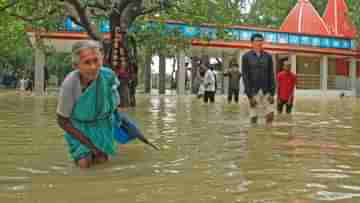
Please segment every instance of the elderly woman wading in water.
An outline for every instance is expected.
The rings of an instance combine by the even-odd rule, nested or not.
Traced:
[[[102,66],[102,55],[100,49],[101,47],[99,43],[94,41],[81,41],[73,45],[72,52],[72,63],[75,70],[68,74],[62,84],[58,100],[57,112],[58,124],[65,132],[64,136],[68,146],[70,155],[80,168],[89,168],[92,164],[106,162],[110,156],[116,153],[117,144],[114,138],[115,123],[113,113],[116,112],[119,101],[117,87],[119,83],[116,76],[113,71]]]

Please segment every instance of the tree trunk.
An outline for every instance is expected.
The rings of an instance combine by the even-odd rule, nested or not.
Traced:
[[[135,98],[136,93],[136,89],[138,82],[138,69],[137,64],[134,63],[133,62],[131,67],[133,71],[132,70],[131,75],[128,87],[129,87],[129,98],[130,106],[135,107],[136,105],[136,96]]]
[[[129,86],[129,82],[131,74],[129,63],[128,50],[126,46],[125,47],[125,42],[126,34],[128,30],[128,24],[122,23],[121,18],[121,13],[113,11],[110,17],[111,42],[111,49],[108,55],[109,58],[107,62],[114,71],[118,77],[120,84],[119,89],[118,87],[120,98],[120,107],[128,107],[130,104]]]

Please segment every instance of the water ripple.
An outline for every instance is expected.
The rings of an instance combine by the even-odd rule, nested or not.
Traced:
[[[56,98],[28,97],[24,99],[14,95],[2,96],[0,91],[0,136],[0,153],[4,154],[0,158],[0,198],[12,199],[17,194],[29,196],[41,202],[61,201],[82,203],[91,201],[111,203],[122,202],[190,202],[228,202],[253,203],[257,202],[286,203],[304,200],[304,202],[327,201],[339,202],[343,201],[356,202],[354,198],[359,198],[360,188],[356,181],[360,178],[360,151],[359,139],[360,99],[353,104],[351,100],[332,100],[327,98],[326,102],[317,98],[297,98],[294,114],[277,116],[272,127],[266,127],[263,117],[256,126],[249,123],[247,102],[246,98],[242,98],[240,104],[228,105],[225,96],[217,95],[215,104],[203,105],[203,101],[191,96],[138,96],[138,107],[126,110],[130,117],[136,120],[148,139],[161,145],[161,152],[155,152],[146,147],[137,147],[137,142],[128,144],[129,148],[124,147],[119,155],[106,164],[97,166],[85,171],[78,169],[68,157],[66,143],[60,135],[63,131],[55,125]]]
[[[30,177],[16,177],[4,176],[0,176],[0,181],[17,181],[30,180]]]
[[[350,178],[351,176],[344,174],[328,173],[324,173],[322,174],[314,174],[313,177],[318,178],[331,178],[335,179],[346,178]]]
[[[353,190],[358,191],[360,191],[360,186],[355,186],[345,185],[341,185],[338,187],[345,189]]]
[[[350,193],[332,192],[324,191],[320,191],[318,192],[317,192],[314,198],[315,199],[325,201],[333,201],[340,200],[351,199],[355,197],[360,197],[360,194],[358,193]]]
[[[34,174],[47,174],[51,173],[49,171],[41,170],[30,168],[18,167],[17,170],[22,171],[28,172]]]

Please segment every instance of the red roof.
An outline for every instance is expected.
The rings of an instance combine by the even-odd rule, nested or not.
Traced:
[[[323,18],[325,22],[329,28],[332,34],[333,34],[340,37],[344,37],[355,38],[357,34],[357,30],[356,29],[350,22],[346,15],[347,11],[348,13],[348,8],[344,0],[328,0],[328,2]]]
[[[295,6],[291,11],[281,26],[279,31],[287,32],[307,34],[314,35],[330,35],[331,33],[326,24],[313,6],[309,0],[299,0]]]

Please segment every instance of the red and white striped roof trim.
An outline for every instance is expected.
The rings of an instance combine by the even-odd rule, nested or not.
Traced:
[[[330,29],[328,28],[326,23],[318,13],[309,0],[299,0],[295,6],[291,11],[281,26],[280,31],[293,33],[297,33],[315,35],[331,35]]]

